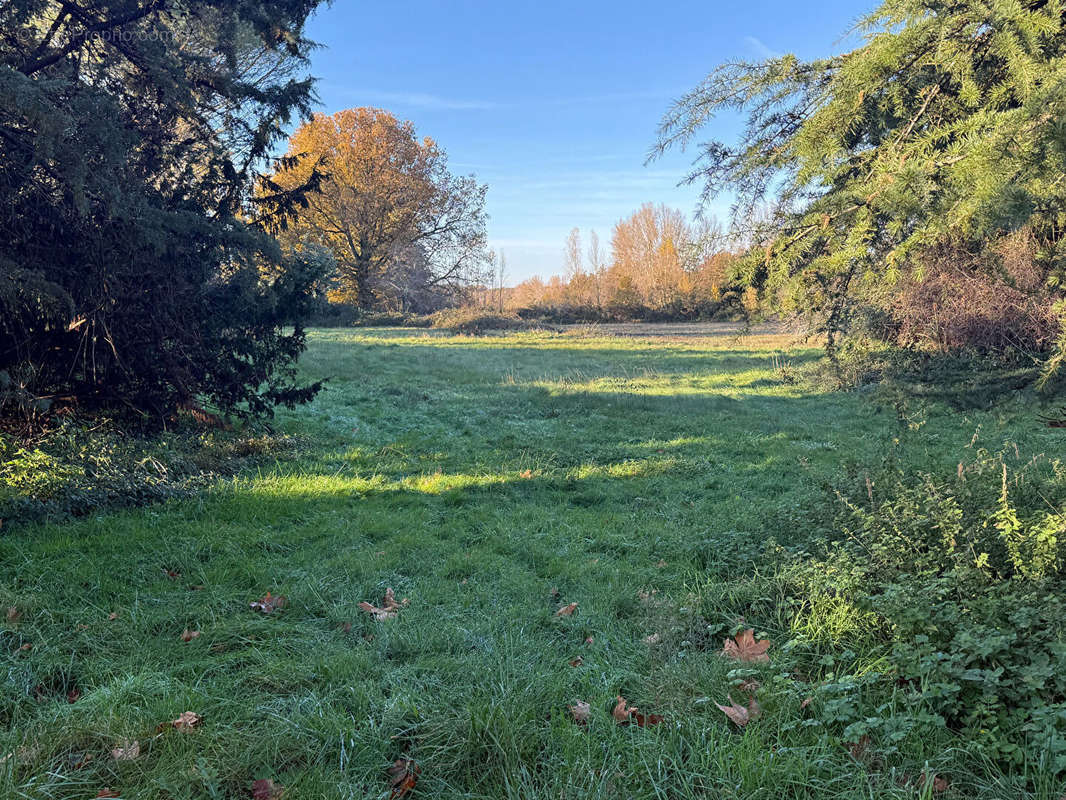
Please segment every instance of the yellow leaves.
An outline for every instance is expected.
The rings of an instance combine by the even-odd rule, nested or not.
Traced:
[[[360,602],[357,606],[361,609],[372,615],[375,621],[382,621],[396,617],[401,609],[409,605],[409,599],[405,598],[398,603],[395,598],[395,594],[392,588],[387,588],[381,606],[375,606],[368,602]]]
[[[716,706],[732,721],[739,727],[743,727],[760,716],[761,716],[761,709],[754,698],[749,699],[748,706],[741,706],[734,701],[730,695],[727,695],[728,706],[715,703]]]
[[[746,629],[733,638],[724,640],[721,655],[740,661],[752,663],[769,663],[770,659],[766,652],[771,645],[769,640],[755,640],[753,629]]]

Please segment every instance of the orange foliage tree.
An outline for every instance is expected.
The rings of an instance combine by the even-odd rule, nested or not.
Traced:
[[[318,114],[292,134],[284,167],[271,178],[282,189],[299,186],[316,166],[327,175],[317,192],[307,195],[308,204],[297,212],[285,237],[294,248],[315,244],[327,248],[337,265],[330,300],[356,305],[364,309],[379,307],[422,310],[427,293],[452,294],[477,281],[484,280],[491,263],[486,243],[485,187],[472,176],[455,176],[448,170],[446,154],[431,138],[418,138],[412,125],[379,108],[355,108],[330,115]]]

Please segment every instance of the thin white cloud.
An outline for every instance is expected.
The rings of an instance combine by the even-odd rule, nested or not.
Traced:
[[[743,38],[748,45],[759,57],[767,59],[775,58],[779,58],[784,54],[774,50],[756,37],[748,35]]]
[[[361,103],[422,109],[427,110],[457,111],[464,110],[487,110],[496,109],[501,106],[495,102],[476,99],[460,99],[419,92],[400,92],[373,90],[364,90],[327,84],[324,88],[328,91],[336,92]]]

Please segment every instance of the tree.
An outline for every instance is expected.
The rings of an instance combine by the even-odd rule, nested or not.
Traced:
[[[1002,238],[1024,228],[1036,239],[1044,286],[1062,287],[1066,278],[1062,231],[1066,229],[1066,181],[1062,180],[1066,145],[1061,122],[1066,116],[1066,38],[1061,4],[1030,0],[1013,3],[944,3],[932,0],[889,0],[858,25],[864,43],[842,55],[805,62],[791,55],[755,63],[732,63],[719,67],[665,117],[656,151],[690,142],[721,110],[740,110],[748,120],[738,143],[714,141],[701,145],[699,166],[689,179],[703,182],[708,199],[727,189],[735,193],[734,221],[739,224],[760,204],[770,200],[775,213],[749,235],[763,247],[752,248],[742,265],[748,280],[786,308],[813,307],[830,337],[845,324],[852,299],[872,291],[889,290],[904,276],[919,277],[930,253],[947,245],[964,252],[991,251]],[[1002,261],[990,256],[991,270]]]
[[[412,123],[400,121],[386,110],[358,107],[331,115],[317,114],[291,136],[285,166],[271,177],[272,182],[286,191],[304,184],[317,168],[328,175],[308,197],[308,204],[296,213],[289,235],[297,241],[314,241],[328,248],[335,258],[338,287],[334,298],[368,309],[382,303],[391,289],[400,293],[431,288],[454,291],[478,281],[490,280],[484,209],[487,188],[472,177],[457,177],[448,172],[446,155],[431,138],[418,139]],[[424,268],[417,280],[403,276],[405,264],[417,256]]]
[[[597,232],[592,229],[589,233],[589,241],[587,255],[589,270],[593,279],[595,305],[597,309],[602,309],[602,293],[605,274],[607,268]]]
[[[249,189],[287,124],[310,111],[312,82],[301,75],[312,45],[302,33],[316,0],[186,0],[51,2],[11,0],[0,6],[0,305],[0,378],[43,404],[62,396],[86,406],[119,406],[161,419],[178,404],[204,399],[227,411],[267,413],[274,404],[305,401],[316,389],[294,384],[292,364],[304,347],[303,316],[316,269],[307,259],[285,259],[266,229],[300,200],[304,186],[264,197],[261,207],[249,204]]]
[[[626,293],[635,292],[644,304],[656,308],[664,308],[675,299],[682,286],[684,277],[680,253],[687,251],[691,237],[690,227],[680,211],[661,205],[646,203],[630,216],[616,224],[612,238],[612,263],[611,276],[616,293],[624,286]]]

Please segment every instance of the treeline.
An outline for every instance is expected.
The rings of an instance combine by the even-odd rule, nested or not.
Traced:
[[[685,320],[721,318],[755,310],[755,296],[735,280],[733,273],[741,250],[728,248],[722,229],[715,220],[703,219],[691,223],[681,211],[666,206],[647,203],[615,225],[608,250],[603,247],[595,230],[589,232],[584,246],[579,228],[571,230],[566,243],[564,273],[545,280],[536,276],[509,288],[484,289],[477,295],[478,304],[524,317],[559,322],[594,321]]]

